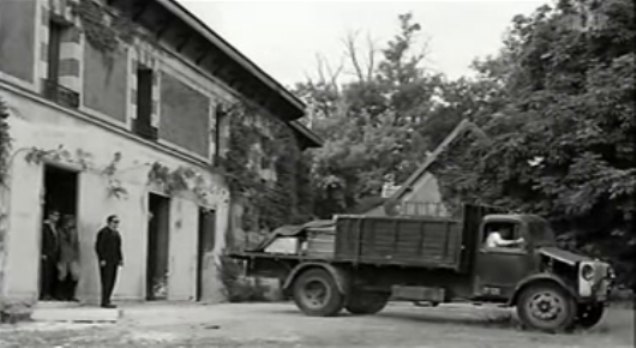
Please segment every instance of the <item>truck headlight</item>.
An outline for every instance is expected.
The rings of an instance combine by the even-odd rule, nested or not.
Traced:
[[[594,268],[589,264],[584,264],[581,269],[580,273],[582,278],[588,281],[592,280],[594,276]]]

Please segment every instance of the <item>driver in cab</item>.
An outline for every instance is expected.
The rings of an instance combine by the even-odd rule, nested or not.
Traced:
[[[524,238],[512,239],[513,235],[513,229],[510,227],[499,227],[501,228],[491,230],[489,233],[485,243],[486,248],[502,248],[518,247],[524,242]]]

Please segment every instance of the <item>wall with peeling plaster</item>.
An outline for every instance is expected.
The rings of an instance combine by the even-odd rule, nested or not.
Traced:
[[[34,78],[34,60],[36,17],[36,0],[21,0],[19,1],[0,1],[0,72],[4,73],[27,82],[33,82]]]
[[[205,157],[209,156],[210,147],[209,143],[211,126],[209,121],[211,114],[209,98],[175,77],[165,72],[161,72],[160,107],[160,117],[159,136],[164,139]]]
[[[128,60],[127,51],[121,49],[116,52],[111,53],[108,57],[85,41],[84,47],[83,90],[82,97],[84,106],[114,119],[125,124],[126,123],[128,70],[127,68]]]

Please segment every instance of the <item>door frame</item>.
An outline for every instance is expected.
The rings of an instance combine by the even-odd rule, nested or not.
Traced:
[[[145,262],[144,269],[145,269],[144,276],[144,293],[143,298],[147,301],[155,300],[152,289],[151,270],[157,267],[150,268],[151,261],[150,244],[150,236],[151,232],[150,227],[150,220],[148,220],[149,215],[151,212],[150,205],[151,197],[156,196],[159,200],[164,200],[167,205],[166,210],[167,217],[166,232],[166,274],[169,278],[170,266],[171,222],[171,207],[172,201],[171,197],[161,192],[148,191],[146,196],[148,207],[147,205],[146,219],[147,217],[146,226]],[[169,279],[166,279],[166,293],[169,289]],[[154,215],[153,218],[157,218]],[[156,260],[152,262],[156,263]]]
[[[44,159],[41,163],[41,183],[39,193],[39,201],[37,217],[40,224],[37,230],[37,254],[36,295],[37,301],[40,301],[40,296],[42,291],[41,287],[42,267],[41,259],[42,251],[42,242],[43,226],[45,218],[47,218],[45,210],[46,202],[46,189],[47,191],[46,178],[47,168],[52,168],[71,173],[75,176],[75,203],[73,208],[74,212],[76,226],[78,226],[80,218],[79,215],[80,200],[81,196],[80,191],[81,186],[80,183],[82,170],[79,165],[62,163]],[[60,211],[60,219],[63,217]]]
[[[479,237],[475,246],[475,255],[473,271],[473,296],[481,298],[498,299],[509,299],[519,281],[526,277],[531,271],[533,263],[532,249],[528,242],[529,238],[527,231],[527,227],[524,222],[516,219],[499,219],[481,222],[479,230]],[[517,225],[518,231],[517,237],[523,237],[526,242],[522,247],[516,248],[486,248],[484,244],[486,235],[486,225],[494,223],[509,223]],[[514,279],[512,278],[504,282],[494,282],[484,278],[481,270],[485,261],[493,258],[497,258],[497,255],[509,255],[509,258],[513,260],[519,264],[519,272]]]
[[[205,251],[203,242],[204,228],[203,224],[206,214],[214,214],[214,219],[212,229],[213,245],[216,245],[216,221],[218,217],[216,209],[211,209],[203,207],[199,207],[198,211],[199,215],[198,217],[197,242],[197,262],[195,279],[196,283],[195,294],[195,301],[201,301],[203,296],[203,259]]]

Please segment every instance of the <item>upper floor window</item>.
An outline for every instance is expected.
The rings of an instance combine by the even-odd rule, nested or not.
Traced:
[[[47,78],[50,83],[56,84],[59,82],[60,56],[61,47],[62,33],[64,29],[63,25],[55,21],[51,21],[49,24],[49,40],[47,56],[48,69],[47,74]]]
[[[136,72],[137,76],[136,100],[137,100],[136,118],[134,126],[134,131],[142,137],[151,140],[156,140],[158,135],[157,132],[157,128],[152,125],[153,102],[152,97],[153,83],[154,75],[153,70],[142,65],[139,65]]]
[[[213,164],[218,165],[222,157],[222,149],[224,145],[223,143],[224,139],[223,134],[223,129],[227,120],[226,112],[220,105],[215,109],[214,132],[214,145]]]
[[[67,106],[74,107],[78,107],[79,103],[79,96],[78,92],[68,88],[68,86],[64,86],[59,82],[62,75],[69,77],[78,77],[79,73],[78,61],[69,57],[62,57],[62,43],[67,40],[74,34],[72,26],[62,20],[52,19],[48,24],[48,29],[49,39],[45,58],[47,64],[46,77],[43,81],[43,93],[46,98]]]

